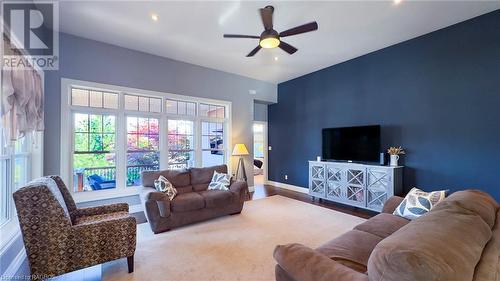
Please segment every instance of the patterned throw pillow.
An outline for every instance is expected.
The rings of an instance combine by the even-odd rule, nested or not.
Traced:
[[[446,195],[447,190],[436,191],[432,192],[425,192],[417,188],[412,188],[405,198],[395,210],[393,214],[407,219],[412,220],[421,216],[430,211],[433,207],[444,199]]]
[[[215,170],[211,181],[211,182],[208,187],[208,190],[229,190],[228,188],[230,184],[230,176],[227,174],[221,173],[217,173]]]
[[[177,191],[169,181],[165,177],[160,175],[160,177],[156,180],[154,181],[154,185],[157,190],[166,194],[170,200],[173,200],[177,193]]]

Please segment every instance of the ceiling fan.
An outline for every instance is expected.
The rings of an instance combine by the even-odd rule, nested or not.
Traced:
[[[249,35],[231,34],[224,34],[223,37],[226,38],[246,38],[259,39],[259,45],[250,52],[246,57],[251,57],[255,55],[261,48],[269,49],[278,47],[290,54],[295,53],[298,49],[280,40],[283,37],[290,36],[308,32],[318,30],[318,25],[316,21],[312,22],[289,29],[279,33],[273,29],[273,18],[274,6],[266,6],[266,7],[259,9],[265,30],[261,34],[260,36]]]

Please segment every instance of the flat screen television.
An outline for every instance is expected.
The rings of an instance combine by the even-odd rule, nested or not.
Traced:
[[[322,130],[322,156],[323,160],[332,161],[374,162],[379,162],[380,156],[380,125],[373,125],[369,126],[344,127],[340,128],[326,128]]]

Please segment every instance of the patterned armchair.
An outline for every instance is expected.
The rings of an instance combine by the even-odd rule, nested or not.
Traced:
[[[77,208],[69,191],[59,176],[50,176],[36,179],[13,194],[26,250],[32,275],[46,277],[54,276],[117,259],[127,257],[129,273],[133,272],[133,258],[136,246],[136,219],[128,214],[128,205],[123,203],[104,206],[85,208]]]

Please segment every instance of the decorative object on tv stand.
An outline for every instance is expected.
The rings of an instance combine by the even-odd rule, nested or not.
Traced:
[[[237,180],[240,179],[244,180],[246,183],[247,179],[245,168],[244,165],[243,156],[245,156],[249,155],[249,153],[245,145],[243,144],[236,144],[233,149],[232,156],[239,156],[239,159],[237,168],[236,172],[236,176],[235,176]],[[242,169],[241,175],[240,173],[240,169]]]
[[[398,166],[398,161],[400,157],[400,155],[404,155],[405,153],[404,149],[401,148],[401,146],[397,147],[391,147],[388,149],[388,153],[390,156],[390,166]]]

